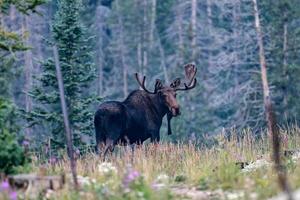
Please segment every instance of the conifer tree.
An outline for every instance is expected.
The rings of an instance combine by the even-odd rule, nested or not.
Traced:
[[[87,145],[89,145],[86,136],[91,136],[93,132],[92,117],[94,112],[91,112],[90,105],[96,102],[96,97],[90,94],[88,89],[95,76],[95,67],[92,61],[91,47],[89,46],[91,38],[86,35],[86,30],[81,21],[80,16],[82,5],[81,0],[62,0],[58,2],[58,10],[55,15],[52,25],[52,33],[53,39],[51,43],[57,44],[64,85],[65,93],[69,115],[71,128],[73,133],[73,144],[81,150]],[[40,86],[35,87],[31,94],[34,99],[41,104],[30,113],[30,120],[32,124],[36,124],[40,119],[50,135],[52,149],[63,148],[65,143],[62,114],[59,101],[58,86],[55,74],[55,67],[53,59],[49,58],[44,62],[42,68],[43,72],[40,78]]]
[[[26,163],[26,158],[24,149],[20,144],[21,139],[20,135],[21,130],[19,125],[20,117],[17,111],[17,107],[14,102],[12,96],[13,91],[12,86],[14,79],[15,81],[16,72],[15,65],[18,61],[17,56],[19,52],[28,50],[29,49],[24,42],[24,35],[23,35],[16,31],[11,30],[9,26],[8,27],[9,22],[5,21],[9,14],[10,9],[14,8],[19,16],[25,15],[29,17],[31,13],[36,12],[37,7],[45,2],[44,0],[37,0],[15,1],[3,0],[5,1],[0,1],[0,173],[4,173],[7,174],[15,172],[15,167],[22,165]]]

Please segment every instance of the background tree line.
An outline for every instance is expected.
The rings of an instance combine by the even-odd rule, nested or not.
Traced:
[[[45,146],[44,150],[49,153],[49,149],[63,147],[63,126],[58,96],[57,84],[55,80],[52,47],[53,43],[58,45],[61,60],[71,125],[74,135],[75,145],[81,150],[93,143],[93,132],[92,118],[100,97],[104,100],[114,99],[122,100],[133,90],[138,88],[132,73],[139,72],[147,76],[148,85],[152,86],[157,77],[169,83],[178,76],[183,76],[183,65],[193,61],[197,66],[199,83],[196,89],[185,95],[178,95],[183,115],[173,120],[173,135],[166,139],[174,141],[183,140],[187,141],[198,139],[205,144],[205,136],[218,133],[223,130],[251,128],[258,134],[265,126],[265,122],[257,45],[252,0],[139,0],[61,0],[47,2],[28,15],[18,11],[18,5],[8,7],[9,0],[1,6],[1,33],[0,37],[1,57],[1,97],[13,103],[27,119],[21,118],[15,123],[21,128],[18,134],[24,136],[36,147]],[[298,123],[300,111],[299,97],[300,69],[299,49],[300,31],[300,7],[299,0],[283,0],[279,1],[263,0],[258,2],[265,48],[271,92],[279,124],[283,126],[290,123]],[[2,34],[2,27],[18,35],[8,36]],[[165,126],[161,134],[167,133]]]

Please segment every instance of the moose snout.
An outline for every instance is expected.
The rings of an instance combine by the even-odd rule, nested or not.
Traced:
[[[181,114],[180,111],[179,107],[172,107],[171,110],[173,116],[177,116]]]

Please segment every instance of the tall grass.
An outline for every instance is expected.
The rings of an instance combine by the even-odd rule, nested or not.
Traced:
[[[186,187],[195,187],[200,190],[205,190],[214,191],[218,190],[235,192],[236,191],[243,191],[243,199],[265,199],[278,193],[279,189],[276,182],[276,174],[271,165],[265,166],[245,172],[235,163],[242,162],[250,163],[261,159],[271,163],[270,152],[270,140],[265,132],[260,138],[254,137],[250,130],[245,130],[239,134],[233,131],[230,137],[226,137],[223,133],[215,137],[217,144],[209,148],[202,147],[191,142],[187,144],[181,143],[176,144],[170,143],[162,143],[158,145],[149,144],[138,146],[137,145],[133,153],[130,147],[117,147],[114,153],[108,156],[107,161],[117,168],[117,173],[113,176],[103,176],[99,171],[99,166],[103,161],[97,154],[88,154],[77,159],[77,169],[79,176],[88,177],[94,180],[96,184],[101,184],[105,183],[111,193],[106,196],[92,187],[89,187],[88,192],[95,199],[107,198],[108,199],[142,199],[137,196],[126,196],[122,186],[124,179],[128,173],[128,169],[133,169],[140,173],[142,178],[142,190],[145,194],[149,194],[146,199],[177,198],[176,195],[172,195],[172,187],[178,185]],[[67,157],[55,163],[48,163],[41,165],[38,159],[34,159],[32,167],[32,172],[41,171],[42,167],[46,174],[51,174],[70,173],[69,163]],[[300,128],[293,126],[286,129],[280,129],[283,149],[297,149],[300,145]],[[294,189],[300,186],[300,171],[299,162],[288,157],[283,157],[288,174],[289,180]],[[163,173],[169,177],[162,190],[156,190],[151,187]],[[58,192],[67,199],[76,198],[70,194],[71,187],[69,186],[63,190]],[[108,180],[111,184],[106,184]]]

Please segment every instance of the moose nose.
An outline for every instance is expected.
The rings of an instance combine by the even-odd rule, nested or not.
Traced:
[[[180,111],[179,107],[172,107],[171,110],[173,116],[177,116],[181,114]]]

